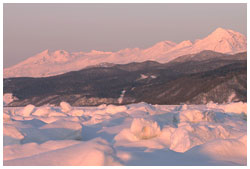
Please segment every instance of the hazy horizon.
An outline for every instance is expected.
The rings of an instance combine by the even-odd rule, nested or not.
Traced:
[[[247,8],[247,4],[4,4],[4,23],[3,27],[4,52],[3,54],[4,68],[9,67],[38,53],[46,49],[53,50],[63,49],[70,52],[98,50],[107,51],[116,51],[126,48],[146,48],[151,46],[160,41],[169,40],[178,43],[184,40],[193,40],[205,37],[219,27],[236,31],[246,35],[247,33],[247,23],[246,19]]]

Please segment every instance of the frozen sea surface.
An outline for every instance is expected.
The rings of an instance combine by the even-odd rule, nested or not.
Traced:
[[[3,115],[4,121],[3,127],[4,129],[3,136],[4,165],[67,165],[71,166],[88,165],[149,165],[160,166],[175,165],[179,166],[184,165],[247,165],[247,103],[218,104],[196,105],[152,105],[144,103],[133,104],[121,106],[109,105],[101,105],[97,107],[71,107],[68,103],[62,102],[59,107],[47,106],[37,107],[30,105],[23,107],[17,107],[13,108],[5,107]]]

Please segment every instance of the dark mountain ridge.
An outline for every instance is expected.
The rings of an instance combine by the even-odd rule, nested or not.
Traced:
[[[127,104],[141,102],[145,102],[153,104],[179,104],[183,103],[192,104],[205,104],[211,101],[218,103],[237,101],[247,102],[246,92],[247,90],[247,52],[231,55],[227,55],[211,51],[203,51],[197,54],[182,56],[164,65],[154,61],[148,61],[140,63],[135,62],[122,65],[121,64],[86,68],[79,71],[75,71],[56,76],[41,78],[27,78],[25,77],[4,79],[4,93],[11,93],[19,99],[12,102],[7,106],[24,106],[28,104],[32,104],[39,106],[46,104],[53,104],[58,105],[62,101],[68,102],[74,106],[85,106],[105,104]],[[123,99],[120,98],[122,91],[125,91]]]

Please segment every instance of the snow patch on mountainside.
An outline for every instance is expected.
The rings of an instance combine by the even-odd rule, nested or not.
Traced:
[[[120,97],[118,99],[118,103],[121,104],[123,100],[126,90],[123,90],[121,93]]]

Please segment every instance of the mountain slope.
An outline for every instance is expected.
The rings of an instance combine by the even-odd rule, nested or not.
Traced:
[[[149,48],[145,49],[133,48],[135,49],[124,49],[117,52],[108,52],[96,51],[94,50],[90,52],[77,52],[69,53],[63,50],[60,50],[53,52],[46,50],[18,64],[8,68],[4,69],[4,77],[43,77],[61,74],[67,72],[81,69],[89,66],[98,65],[104,62],[119,64],[124,64],[132,62],[143,62],[149,60],[156,61],[162,63],[166,63],[179,57],[179,56],[198,53],[204,50],[211,50],[217,52],[228,54],[233,54],[246,51],[247,47],[246,42],[246,37],[243,35],[235,31],[218,28],[212,33],[203,39],[197,40],[193,43],[190,41],[184,41],[178,44],[170,41],[164,41],[160,42]]]
[[[235,101],[242,101],[246,102],[247,98],[246,94],[247,88],[247,69],[246,52],[233,55],[225,55],[220,53],[215,57],[216,53],[209,51],[203,51],[187,61],[181,62],[173,61],[165,64],[161,64],[153,61],[148,61],[141,63],[132,63],[121,65],[115,65],[107,67],[92,67],[76,71],[69,72],[61,75],[43,78],[12,78],[4,79],[4,93],[13,93],[13,96],[17,98],[7,106],[23,106],[29,104],[33,104],[37,106],[48,104],[54,104],[58,105],[61,101],[65,101],[75,106],[97,105],[104,104],[125,104],[141,102],[145,102],[153,104],[179,104],[183,103],[194,104],[204,104],[211,101],[219,103]],[[202,57],[206,55],[207,60],[197,59]]]

